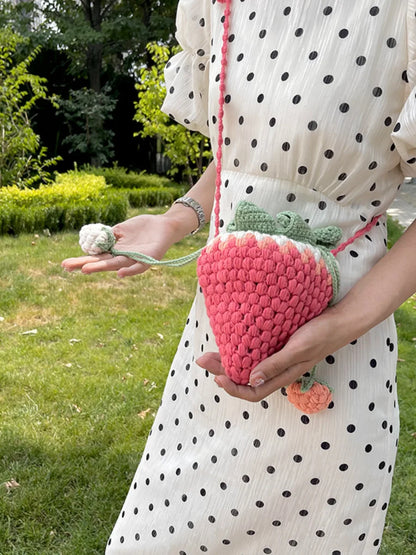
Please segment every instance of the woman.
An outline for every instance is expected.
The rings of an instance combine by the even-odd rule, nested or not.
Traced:
[[[372,554],[379,550],[390,493],[399,429],[395,374],[397,347],[392,312],[416,290],[415,223],[387,255],[385,216],[373,228],[337,256],[341,273],[341,287],[336,304],[296,331],[284,348],[252,369],[249,386],[235,385],[224,373],[204,306],[202,293],[198,290],[146,448],[119,518],[107,545],[108,554],[194,554],[202,552],[252,555],[261,553],[340,554]],[[273,215],[286,209],[298,212],[313,228],[335,224],[341,227],[344,241],[389,207],[405,174],[416,176],[416,0],[305,1],[232,0],[227,54],[220,224],[222,231],[232,219],[237,201],[250,200]],[[180,0],[176,34],[184,50],[171,60],[166,72],[168,94],[163,109],[182,124],[210,135],[214,151],[218,148],[218,82],[221,69],[221,43],[226,5],[218,0]],[[142,252],[160,259],[171,245],[196,229],[201,219],[192,206],[176,203],[163,216],[141,216],[115,226],[118,250]],[[283,389],[317,364],[318,377],[328,380],[334,390],[333,403],[324,411],[308,417],[288,403]],[[81,268],[84,273],[113,270],[122,278],[144,272],[146,267],[127,258],[106,255],[67,260],[63,265],[70,270]],[[212,210],[215,186],[215,168],[213,163],[189,194],[208,216]]]

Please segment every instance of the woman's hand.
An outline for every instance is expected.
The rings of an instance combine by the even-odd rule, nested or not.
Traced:
[[[197,364],[215,375],[215,382],[229,394],[242,399],[255,402],[259,401],[282,387],[288,386],[314,367],[317,363],[355,338],[352,330],[347,329],[343,326],[335,306],[327,309],[320,315],[298,329],[291,337],[283,349],[264,360],[253,369],[250,376],[250,385],[237,385],[226,375],[220,359],[219,353],[206,353],[197,360]]]
[[[359,337],[392,314],[406,299],[416,291],[416,219],[413,223],[387,254],[381,258],[375,266],[357,282],[347,294],[335,305],[329,308],[296,331],[282,350],[261,362],[252,371],[250,377],[250,386],[236,385],[226,376],[218,354],[214,353],[207,353],[196,361],[199,365],[214,374],[216,383],[227,391],[230,395],[251,401],[258,401],[282,387],[289,385],[327,356]]]
[[[113,227],[113,231],[116,238],[115,250],[141,253],[160,260],[170,247],[175,243],[181,240],[198,226],[199,221],[193,209],[182,205],[174,203],[164,215],[142,215],[134,217]],[[63,260],[62,265],[67,271],[80,270],[86,274],[104,271],[116,271],[119,278],[144,273],[150,266],[135,261],[125,256],[113,256],[109,253],[95,256],[84,256]],[[214,163],[212,161],[196,184],[186,193],[201,205],[207,221],[210,217],[214,197],[216,172]]]
[[[142,253],[157,259],[161,259],[169,248],[182,237],[174,220],[163,215],[139,215],[113,227],[113,231],[117,241],[114,247],[116,250]],[[125,256],[114,256],[106,254],[65,259],[62,263],[63,268],[69,271],[80,270],[86,274],[104,271],[116,271],[119,277],[125,277],[143,273],[149,266],[131,259]]]

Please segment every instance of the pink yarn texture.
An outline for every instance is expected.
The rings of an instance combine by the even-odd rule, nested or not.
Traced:
[[[203,251],[198,260],[197,270],[200,284],[204,294],[208,316],[215,336],[226,374],[237,384],[247,384],[252,369],[261,361],[281,349],[298,327],[319,314],[325,309],[333,296],[332,277],[317,249],[303,245],[284,237],[248,231],[222,234],[213,239]]]

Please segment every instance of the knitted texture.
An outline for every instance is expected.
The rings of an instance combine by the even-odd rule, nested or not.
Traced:
[[[103,224],[98,223],[94,224],[87,224],[82,227],[79,233],[79,243],[83,252],[84,252],[90,255],[96,255],[107,252],[110,252],[116,241],[112,228]]]
[[[219,236],[223,133],[228,40],[230,28],[231,0],[217,0],[224,5],[221,69],[219,78],[218,145],[216,156],[216,180],[214,214],[215,238],[202,250],[197,267],[199,281],[204,294],[207,311],[226,373],[237,383],[247,384],[252,369],[262,360],[281,349],[297,328],[322,312],[336,295],[339,287],[339,271],[334,256],[376,223],[377,218],[336,249],[329,251],[340,240],[341,230],[332,226],[312,231],[299,215],[288,212],[282,213],[275,219],[251,203],[240,203],[237,209],[235,219],[229,226],[226,234]],[[80,232],[80,245],[89,255],[108,251],[114,255],[124,255],[148,264],[163,264],[177,266],[192,260],[197,253],[171,261],[159,261],[140,253],[118,251],[114,249],[115,239],[110,227],[91,228]],[[306,388],[304,378],[288,387],[288,398],[295,406],[308,413],[316,412],[329,405],[331,395],[330,388],[314,379],[313,372]]]
[[[301,382],[297,381],[286,388],[287,398],[296,408],[307,414],[312,414],[327,408],[332,400],[332,394],[327,385],[319,383],[319,381],[314,381],[313,385],[306,391],[302,391],[302,386]]]
[[[315,234],[298,215],[288,212],[281,214],[275,219],[251,203],[242,202],[237,206],[235,220],[227,227],[227,232],[214,238],[203,250],[198,260],[197,269],[200,285],[204,294],[207,311],[226,374],[236,383],[247,384],[252,369],[260,362],[282,348],[294,332],[303,324],[321,313],[328,305],[334,295],[332,272],[338,266],[334,258],[332,270],[328,269],[322,250],[316,243]],[[309,243],[296,241],[299,235],[309,239]],[[274,231],[285,228],[285,234],[274,234]]]
[[[109,253],[115,256],[125,256],[144,264],[151,265],[169,266],[176,267],[182,266],[197,259],[202,249],[191,253],[185,256],[176,259],[162,260],[158,260],[145,254],[131,251],[124,251],[114,248],[116,241],[112,228],[103,224],[88,224],[82,227],[79,234],[79,243],[83,251],[90,255],[96,255],[104,253]]]
[[[274,218],[254,204],[243,201],[238,204],[234,220],[227,226],[227,233],[216,236],[205,248],[178,259],[160,261],[141,253],[121,251],[114,248],[116,241],[111,228],[102,224],[88,224],[80,230],[80,244],[83,251],[91,255],[109,252],[115,256],[123,255],[148,265],[181,266],[199,257],[197,267],[200,284],[204,294],[208,314],[226,373],[237,383],[247,384],[252,369],[262,360],[281,349],[298,327],[322,312],[337,294],[339,283],[339,271],[334,255],[351,243],[350,238],[336,249],[330,250],[342,235],[338,227],[330,226],[312,230],[298,214],[291,212],[282,212]],[[314,378],[314,371],[307,382],[304,377],[287,388],[288,399],[301,411],[312,413],[327,407],[331,400],[331,388]],[[377,217],[365,227],[366,231],[378,221]],[[361,230],[354,235],[355,239],[363,234]]]
[[[224,7],[218,115],[218,146],[216,154],[216,179],[214,213],[215,237],[202,251],[197,266],[200,284],[204,294],[208,314],[226,373],[237,383],[247,384],[251,370],[262,360],[281,349],[298,327],[322,312],[336,295],[339,287],[339,271],[334,256],[377,223],[379,216],[336,249],[331,250],[340,239],[341,231],[332,226],[312,231],[299,215],[288,212],[281,213],[275,220],[251,203],[239,203],[234,221],[227,229],[227,233],[219,236],[222,159],[227,58],[232,0],[218,0]],[[115,240],[111,230],[96,229],[97,239],[88,234],[80,243],[84,251],[93,254],[108,252],[114,255],[124,255],[147,264],[181,265],[193,259],[199,252],[171,261],[159,261],[140,253],[118,251],[114,249]],[[313,371],[306,389],[304,379],[288,387],[288,399],[304,412],[316,412],[329,405],[331,393],[327,386],[314,379]]]
[[[215,198],[214,213],[215,235],[218,235],[220,224],[220,208],[222,161],[223,133],[224,129],[224,124],[225,86],[226,69],[227,65],[228,37],[230,25],[231,5],[231,0],[218,0],[225,5],[223,20],[223,30],[221,54],[221,66],[219,82],[218,122],[217,148],[216,157],[216,177]]]

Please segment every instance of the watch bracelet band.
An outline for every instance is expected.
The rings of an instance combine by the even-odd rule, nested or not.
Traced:
[[[184,196],[175,200],[173,204],[181,204],[185,206],[189,207],[193,209],[197,217],[198,221],[198,227],[189,234],[193,235],[200,231],[206,222],[205,214],[201,205],[197,201],[190,197]]]

